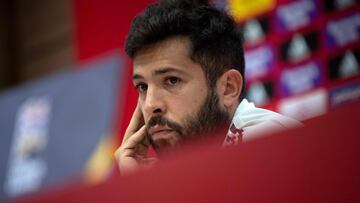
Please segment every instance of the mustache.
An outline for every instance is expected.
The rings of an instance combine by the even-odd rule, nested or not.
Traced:
[[[155,117],[151,117],[146,126],[147,132],[149,132],[149,129],[154,126],[157,125],[162,126],[166,126],[170,128],[175,131],[181,135],[183,134],[182,129],[182,128],[178,123],[171,121],[167,119],[162,116],[153,116]]]

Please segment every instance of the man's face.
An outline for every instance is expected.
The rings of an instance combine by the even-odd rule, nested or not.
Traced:
[[[174,37],[145,48],[139,51],[134,59],[134,64],[133,81],[139,93],[139,103],[147,129],[147,133],[154,148],[159,152],[163,152],[176,146],[182,141],[187,140],[197,134],[205,133],[214,128],[216,124],[222,124],[229,121],[229,117],[227,113],[222,111],[218,103],[218,98],[214,90],[209,90],[204,72],[200,65],[192,61],[189,54],[190,47],[190,43],[188,39],[184,37]]]

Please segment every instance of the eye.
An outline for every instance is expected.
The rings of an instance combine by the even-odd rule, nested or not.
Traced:
[[[180,79],[176,77],[170,77],[166,78],[166,83],[169,85],[175,85],[180,82]]]
[[[141,93],[146,91],[147,89],[147,85],[143,83],[139,83],[141,84],[137,84],[136,87],[136,89],[139,90],[137,91]]]

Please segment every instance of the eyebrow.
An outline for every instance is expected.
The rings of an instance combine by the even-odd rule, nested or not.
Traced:
[[[187,74],[187,73],[181,70],[170,67],[164,67],[154,71],[153,74],[154,75],[160,75],[171,72],[176,72],[182,74]],[[132,77],[133,80],[139,79],[143,79],[144,77],[138,74],[134,74]]]
[[[154,71],[153,75],[159,75],[164,74],[170,72],[176,72],[182,74],[186,74],[184,71],[170,67],[164,67],[159,69],[155,71]]]
[[[133,80],[139,79],[143,79],[144,77],[138,74],[134,74],[132,77]]]

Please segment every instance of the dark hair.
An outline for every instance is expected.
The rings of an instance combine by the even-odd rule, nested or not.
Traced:
[[[207,78],[209,87],[214,88],[217,80],[224,72],[232,68],[238,70],[243,77],[243,88],[239,99],[241,100],[243,96],[245,87],[244,68],[244,56],[242,44],[242,37],[240,29],[232,18],[226,12],[217,9],[205,0],[163,0],[158,3],[153,4],[147,7],[143,12],[134,18],[127,37],[125,50],[129,57],[133,58],[139,50],[147,46],[174,36],[186,36],[190,38],[192,48],[190,55],[191,59],[201,65]]]

